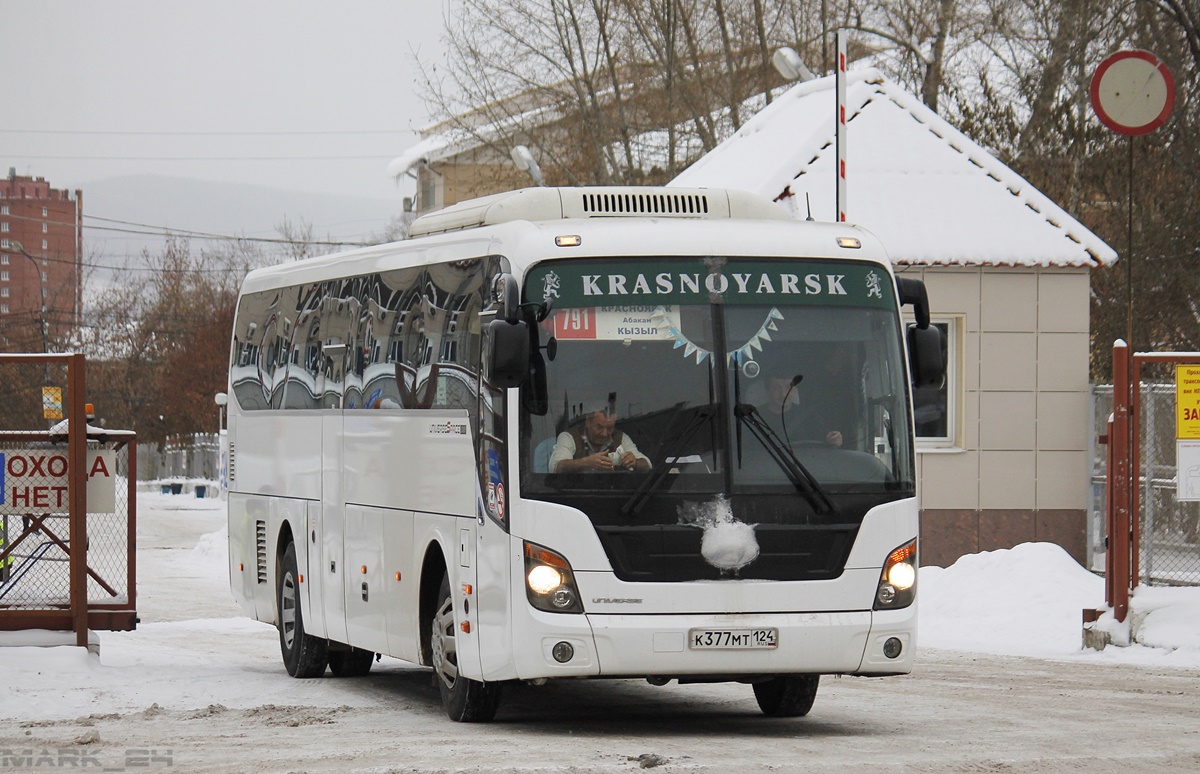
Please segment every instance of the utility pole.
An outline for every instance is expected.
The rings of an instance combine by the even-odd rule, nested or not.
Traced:
[[[46,299],[42,268],[38,261],[26,251],[21,243],[13,240],[12,246],[31,262],[34,267],[38,281],[41,302],[40,311],[40,326],[43,354],[48,353],[48,333]]]

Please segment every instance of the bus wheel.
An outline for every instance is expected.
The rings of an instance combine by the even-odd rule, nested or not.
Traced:
[[[466,678],[459,673],[456,640],[457,627],[448,576],[443,576],[436,607],[431,620],[431,642],[432,664],[444,707],[452,720],[463,722],[489,722],[496,713],[500,698],[500,683],[482,682]]]
[[[277,597],[279,620],[278,626],[282,657],[289,676],[300,678],[320,677],[324,673],[328,658],[326,640],[305,633],[298,583],[296,552],[294,543],[289,543],[283,555]]]
[[[335,677],[354,677],[363,676],[369,673],[375,656],[373,652],[356,648],[344,651],[329,651],[328,656],[329,667]]]
[[[776,717],[798,717],[807,715],[813,706],[819,683],[819,675],[782,675],[765,681],[753,684],[754,693],[760,708],[765,715]]]

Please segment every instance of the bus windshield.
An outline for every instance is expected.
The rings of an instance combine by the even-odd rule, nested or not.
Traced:
[[[527,275],[526,299],[551,301],[553,309],[542,325],[542,340],[557,339],[554,359],[543,355],[537,365],[545,378],[523,388],[521,418],[522,496],[576,505],[598,524],[675,524],[691,505],[721,498],[740,503],[746,519],[760,523],[858,524],[869,506],[914,494],[914,473],[898,312],[888,272],[875,264],[793,259],[655,259],[544,263]]]

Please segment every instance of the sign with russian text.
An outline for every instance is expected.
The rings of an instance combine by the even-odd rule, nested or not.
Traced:
[[[1176,365],[1176,437],[1180,440],[1200,440],[1200,364]]]
[[[0,453],[0,514],[20,514],[69,511],[68,460],[66,451],[8,449]],[[116,463],[115,452],[111,450],[87,450],[87,509],[89,513],[115,513],[115,495]]]
[[[611,340],[651,339],[665,339],[670,337],[670,328],[680,326],[678,309],[672,306],[628,305],[611,307],[579,307],[556,310],[553,314],[553,326],[555,338],[564,339]]]

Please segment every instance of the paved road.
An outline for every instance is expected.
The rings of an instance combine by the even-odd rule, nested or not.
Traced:
[[[522,771],[625,772],[651,767],[663,772],[834,771],[1027,772],[1200,772],[1200,672],[1102,664],[991,657],[926,651],[912,676],[882,679],[826,678],[811,716],[799,719],[768,719],[759,714],[748,685],[652,686],[639,681],[587,681],[513,687],[493,724],[455,725],[445,718],[427,672],[390,662],[368,678],[312,681],[313,703],[296,704],[295,680],[286,688],[290,704],[279,704],[264,696],[262,706],[239,710],[198,702],[196,708],[146,711],[23,724],[24,738],[0,732],[5,744],[48,748],[75,745],[94,731],[106,766],[119,764],[122,750],[153,747],[170,756],[170,771]]]
[[[57,711],[40,715],[20,707],[48,697],[32,682],[24,700],[5,704],[0,725],[0,774],[34,766],[42,751],[98,761],[105,767],[130,771],[493,772],[630,772],[649,767],[661,772],[1081,772],[1200,772],[1200,671],[1112,665],[1094,656],[1059,662],[922,650],[914,674],[894,679],[825,678],[810,716],[797,719],[770,719],[760,715],[749,686],[727,684],[653,687],[641,681],[585,681],[513,686],[494,723],[483,725],[454,724],[446,718],[428,671],[388,660],[367,678],[294,681],[281,668],[273,629],[263,624],[228,625],[238,611],[229,598],[224,557],[202,548],[224,521],[223,511],[163,510],[139,520],[139,576],[146,578],[138,603],[154,654],[135,638],[110,651],[113,661],[140,659],[147,666],[120,686],[104,681],[106,673],[122,674],[118,665],[50,682],[71,687],[72,695],[52,699]],[[185,690],[167,681],[183,677]]]

